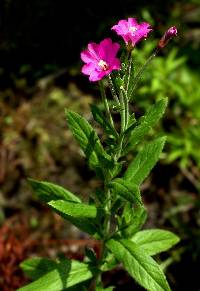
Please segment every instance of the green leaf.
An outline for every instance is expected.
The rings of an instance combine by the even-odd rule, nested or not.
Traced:
[[[70,203],[70,201],[75,203],[77,204],[82,201],[81,200],[73,194],[67,190],[66,190],[60,186],[56,185],[52,183],[46,182],[37,181],[32,179],[28,179],[32,187],[35,191],[39,198],[43,201],[48,203],[49,202],[64,199],[69,203]],[[69,221],[79,228],[85,232],[89,233],[91,235],[96,236],[97,234],[97,229],[95,225],[95,221],[85,218],[86,219],[80,218],[75,218],[69,215],[67,215],[61,212],[58,213],[65,219]]]
[[[68,121],[68,125],[72,132],[74,137],[79,144],[90,164],[91,168],[95,169],[100,168],[100,165],[111,162],[110,161],[110,157],[104,150],[98,137],[96,133],[92,127],[87,121],[86,119],[85,119],[77,113],[70,111],[66,111],[67,121]]]
[[[50,271],[35,281],[29,284],[28,285],[18,289],[18,291],[46,291],[44,290],[53,291],[60,291],[73,286],[91,278],[92,278],[95,272],[95,269],[90,267],[86,264],[76,261],[72,260],[72,261],[66,259],[57,264],[54,269]],[[30,272],[30,266],[29,268],[29,274]],[[34,267],[32,268],[35,268],[35,264]]]
[[[169,291],[170,288],[166,280],[165,276],[160,267],[151,257],[144,252],[145,251],[133,242],[128,240],[121,240],[119,241],[112,239],[105,244],[114,254],[118,261],[123,263],[124,267],[135,280],[142,286],[146,289],[150,291]]]
[[[100,231],[96,225],[96,220],[97,212],[99,215],[99,210],[95,209],[95,207],[91,205],[87,205],[79,203],[73,203],[69,205],[69,202],[67,205],[62,203],[64,202],[59,200],[54,200],[55,201],[51,201],[48,203],[54,210],[56,212],[66,220],[67,220],[73,224],[78,228],[87,233],[88,233],[98,239],[101,237],[99,235]],[[90,209],[92,211],[89,213]],[[64,205],[66,205],[66,209],[65,207]],[[57,202],[58,201],[58,203],[54,203]]]
[[[108,185],[112,190],[115,195],[118,195],[128,201],[132,203],[137,203],[141,204],[141,198],[138,186],[132,183],[121,178],[117,178],[108,184]]]
[[[34,257],[23,261],[20,265],[20,266],[26,275],[33,280],[35,280],[41,277],[45,274],[57,268],[57,263],[51,259],[38,257]]]
[[[100,269],[103,273],[104,272],[114,269],[117,266],[118,262],[113,253],[109,252],[108,252],[107,256],[106,256],[103,264],[101,265]]]
[[[133,112],[130,116],[129,114],[129,121],[128,119],[127,130],[126,128],[125,133],[126,135],[130,133],[130,131],[131,133],[134,127],[135,129],[136,118],[135,120],[135,115]]]
[[[98,239],[100,238],[99,233],[100,233],[100,229],[98,228],[97,227],[95,223],[96,221],[90,218],[75,218],[69,215],[63,214],[65,213],[60,213],[57,211],[55,212],[57,212],[65,219],[67,220],[76,226],[76,227]]]
[[[179,237],[173,233],[169,231],[157,229],[151,229],[149,230],[143,230],[136,233],[131,239],[134,242],[138,245],[149,255],[155,255],[159,253],[167,250],[180,241]]]
[[[137,145],[156,123],[160,120],[164,113],[166,108],[168,99],[166,98],[162,98],[162,99],[156,102],[156,104],[151,107],[147,114],[140,119],[141,120],[140,124],[135,127],[132,131],[130,136],[129,141],[127,145],[124,150],[123,154],[125,155]]]
[[[61,213],[63,213],[69,216],[71,216],[75,218],[96,218],[97,216],[98,209],[94,206],[81,203],[67,202],[69,201],[59,200],[53,200],[47,203],[49,205],[56,210]]]
[[[48,202],[52,200],[64,199],[65,200],[77,202],[81,202],[81,200],[76,196],[74,194],[67,190],[62,187],[52,183],[43,181],[39,181],[32,179],[29,178],[28,180],[31,186],[41,201]]]
[[[148,175],[157,162],[162,151],[166,140],[166,139],[165,135],[149,143],[144,145],[143,149],[138,153],[136,157],[130,164],[126,172],[125,173],[124,178],[125,180],[135,182],[133,183],[137,185],[141,184]]]
[[[120,228],[122,236],[123,237],[128,238],[134,236],[132,235],[139,231],[145,222],[147,217],[147,212],[144,206],[139,205],[135,207],[132,207],[132,205],[126,205],[126,206],[124,209],[122,216],[122,224],[120,224]]]
[[[96,105],[92,104],[91,106],[91,110],[94,120],[108,133],[114,135],[112,136],[116,136],[116,134],[112,127],[109,123],[107,119],[106,119],[104,114],[103,113]]]

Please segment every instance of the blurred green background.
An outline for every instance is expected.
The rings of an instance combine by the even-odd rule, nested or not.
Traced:
[[[25,180],[29,177],[56,182],[85,197],[99,184],[93,174],[86,166],[85,161],[66,124],[64,113],[65,107],[78,111],[93,123],[89,105],[93,102],[101,102],[97,85],[89,82],[81,73],[80,51],[91,41],[98,42],[108,36],[117,41],[121,41],[109,28],[121,18],[135,17],[142,21],[148,21],[154,29],[149,38],[138,45],[134,52],[135,56],[136,70],[141,66],[153,51],[160,37],[169,26],[176,25],[178,29],[178,36],[154,59],[145,72],[135,93],[132,109],[139,115],[146,111],[151,104],[161,97],[169,97],[169,104],[165,118],[153,134],[159,131],[167,134],[168,140],[159,163],[143,186],[143,197],[149,212],[147,227],[158,227],[172,230],[181,237],[181,243],[171,251],[159,257],[166,271],[173,290],[185,290],[196,291],[200,290],[200,283],[198,277],[200,266],[200,99],[200,0],[179,1],[139,0],[108,1],[102,0],[98,2],[93,1],[71,2],[60,0],[27,1],[23,0],[1,0],[0,5],[0,219],[1,231],[7,232],[6,240],[10,233],[20,240],[20,236],[13,227],[13,216],[16,221],[25,220],[27,229],[26,238],[35,233],[37,238],[43,237],[56,239],[71,238],[82,238],[83,235],[63,224],[38,202]],[[14,290],[20,284],[20,280],[14,285],[12,278],[22,276],[18,271],[17,265],[20,261],[21,256],[9,275],[0,266],[0,290]],[[1,249],[5,244],[5,240],[0,240],[0,265],[9,263],[10,257],[4,263]],[[122,290],[132,290],[127,286]],[[20,227],[23,233],[23,223]]]

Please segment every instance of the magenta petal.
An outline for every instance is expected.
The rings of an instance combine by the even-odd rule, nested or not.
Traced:
[[[135,18],[128,18],[128,23],[130,27],[137,27],[138,25],[138,24]]]
[[[144,22],[140,24],[140,28],[143,29],[149,29],[150,28],[150,24],[146,22]]]
[[[123,33],[123,31],[121,27],[117,25],[114,25],[111,29],[111,30],[115,30],[118,35],[122,35]]]
[[[99,58],[99,45],[95,43],[92,43],[88,44],[88,50],[94,59],[98,60]]]
[[[113,61],[112,66],[114,70],[119,70],[121,67],[121,63],[119,59],[117,58],[116,57]]]
[[[144,22],[145,23],[141,23],[140,26],[140,28],[139,29],[141,34],[145,37],[147,37],[147,34],[151,31],[153,30],[151,29],[149,24]]]
[[[131,42],[131,35],[129,34],[125,34],[127,35],[122,35],[122,37],[124,40],[127,45],[130,40]]]
[[[112,40],[109,38],[107,38],[102,41],[100,43],[99,47],[108,47],[112,45]]]
[[[117,25],[115,25],[110,29],[117,31],[115,32],[119,35],[126,34],[128,29],[128,22],[125,20],[120,20]]]
[[[112,43],[112,40],[108,38],[101,42],[100,45],[99,54],[100,58],[104,60],[109,64],[111,60],[115,57],[120,47],[121,46],[117,43]]]
[[[100,73],[102,72],[94,72],[91,76],[90,74],[89,80],[93,82],[101,80],[101,79],[105,76]]]
[[[126,33],[128,28],[128,22],[125,20],[120,20],[118,23],[118,25],[121,29],[123,33]]]
[[[82,71],[81,69],[82,73],[84,73],[85,75],[89,75],[92,74],[95,69],[95,65],[92,63],[88,63],[90,64],[86,64],[82,67]]]
[[[84,61],[86,63],[93,62],[94,60],[94,58],[93,57],[89,51],[85,50],[86,51],[81,52],[81,57],[82,61]]]

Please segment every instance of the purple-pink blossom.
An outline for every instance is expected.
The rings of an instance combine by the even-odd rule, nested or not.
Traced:
[[[158,48],[162,49],[163,48],[166,46],[170,39],[176,36],[177,36],[177,28],[174,26],[173,26],[169,28],[164,34],[160,40],[158,44]]]
[[[145,22],[143,22],[140,24],[138,24],[135,18],[128,18],[128,22],[127,20],[120,20],[117,25],[114,25],[111,29],[116,31],[116,33],[122,37],[127,45],[130,44],[133,46],[140,41],[148,36],[148,33],[152,30],[149,23]]]
[[[120,62],[119,58],[116,57],[118,51],[120,47],[121,46],[117,43],[112,43],[112,41],[110,38],[106,38],[98,44],[94,43],[89,43],[88,46],[87,50],[82,51],[81,53],[81,57],[82,61],[86,63],[82,68],[82,73],[86,74],[84,75],[89,75],[89,80],[92,81],[99,81],[105,76],[109,74],[114,70],[119,70],[121,65]]]

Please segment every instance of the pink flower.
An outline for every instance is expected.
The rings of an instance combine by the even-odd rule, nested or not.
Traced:
[[[158,48],[162,49],[163,48],[167,45],[170,39],[176,36],[177,36],[177,28],[174,26],[173,26],[169,28],[165,33],[160,40],[158,44]]]
[[[141,40],[147,37],[148,33],[152,30],[149,23],[145,22],[138,24],[135,18],[128,18],[128,22],[127,20],[120,20],[117,25],[114,25],[111,29],[116,31],[117,34],[121,36],[124,40],[126,44],[130,44],[133,46]]]
[[[93,43],[89,43],[88,45],[88,49],[84,51],[81,53],[81,57],[82,61],[86,63],[82,68],[82,73],[86,74],[84,75],[89,75],[89,80],[92,81],[96,81],[100,80],[105,76],[109,74],[114,70],[119,70],[120,68],[120,61],[116,56],[117,53],[120,47],[121,46],[117,43],[112,43],[112,39],[108,38],[100,42],[100,44]]]

